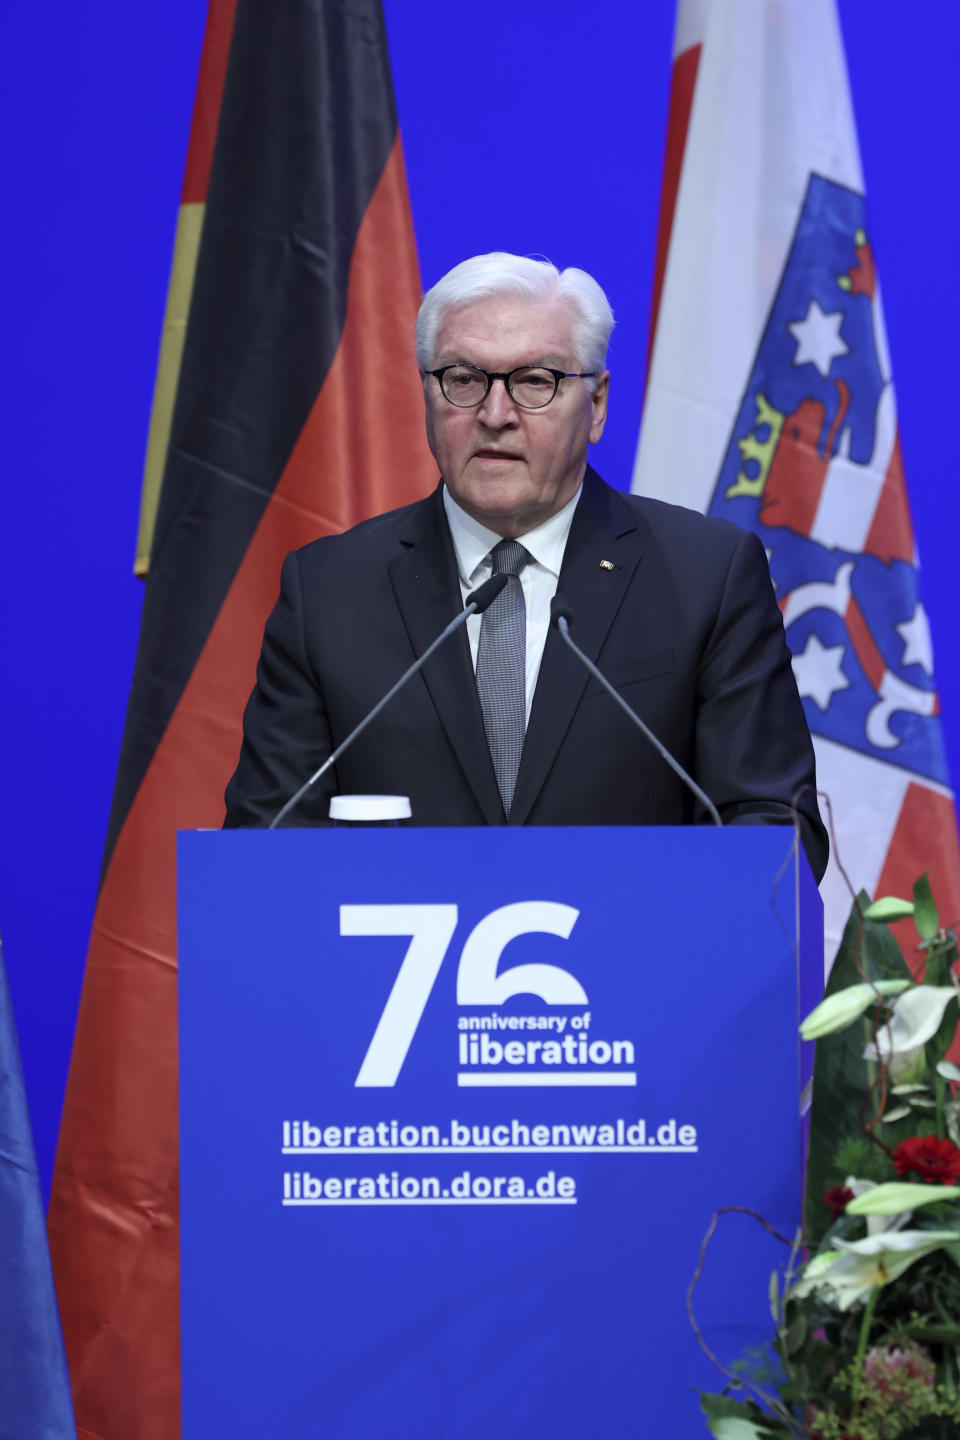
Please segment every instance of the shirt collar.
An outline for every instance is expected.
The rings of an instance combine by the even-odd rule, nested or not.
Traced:
[[[477,574],[493,548],[503,537],[480,523],[458,504],[445,485],[441,494],[456,554],[459,575],[462,583],[471,588],[475,586]],[[535,528],[518,537],[535,562],[558,578],[574,513],[582,491],[582,484],[566,506]]]

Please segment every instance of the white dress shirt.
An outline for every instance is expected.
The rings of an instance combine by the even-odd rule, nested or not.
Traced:
[[[533,558],[522,569],[520,576],[526,607],[526,720],[528,724],[550,619],[550,604],[556,592],[565,548],[575,509],[581,493],[582,486],[565,506],[540,525],[517,538]],[[492,575],[491,550],[504,538],[480,523],[460,507],[444,485],[442,497],[455,550],[463,599]],[[466,625],[473,663],[476,667],[482,616],[475,614],[468,618]]]

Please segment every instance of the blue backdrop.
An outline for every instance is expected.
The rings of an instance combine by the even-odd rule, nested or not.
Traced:
[[[132,572],[142,462],[206,0],[150,0],[138,6],[103,0],[94,6],[7,7],[0,113],[6,140],[6,220],[2,234],[6,325],[4,513],[0,557],[6,683],[0,708],[4,798],[0,917],[44,1182],[49,1177],[139,621],[141,589]],[[491,0],[468,13],[436,0],[384,0],[424,283],[468,254],[495,248],[540,253],[593,271],[607,288],[616,312],[610,425],[595,460],[606,479],[627,486],[639,421],[672,45],[673,0],[608,0],[600,6],[565,0],[531,9]],[[955,66],[960,14],[951,0],[910,8],[868,0],[840,2],[899,401],[904,451],[953,773],[960,768],[960,640],[953,623],[954,540],[960,506],[953,483],[952,354],[960,307],[950,267],[958,205],[951,188],[957,120]],[[556,133],[549,154],[532,165],[515,139],[531,115],[551,117]],[[460,153],[462,129],[442,122],[465,111],[479,119],[477,153]]]

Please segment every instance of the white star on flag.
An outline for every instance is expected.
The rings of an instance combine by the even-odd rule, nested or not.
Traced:
[[[833,360],[838,356],[849,353],[849,346],[840,338],[839,331],[844,318],[843,311],[825,313],[816,300],[812,298],[805,319],[790,323],[787,327],[797,342],[797,350],[793,362],[795,366],[813,363],[824,377],[828,376]]]
[[[826,711],[834,693],[850,687],[851,682],[841,669],[845,648],[842,644],[831,647],[824,647],[815,632],[810,633],[802,653],[793,656],[792,665],[801,698],[812,698],[822,711]]]
[[[905,666],[915,663],[920,664],[927,675],[933,675],[933,661],[931,637],[928,618],[922,603],[918,601],[912,618],[894,626],[904,641],[904,649],[900,664]]]

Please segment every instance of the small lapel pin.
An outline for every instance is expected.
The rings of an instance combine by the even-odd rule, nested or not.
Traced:
[[[600,560],[600,568],[607,571],[613,571],[615,568],[614,563],[606,559]]]

